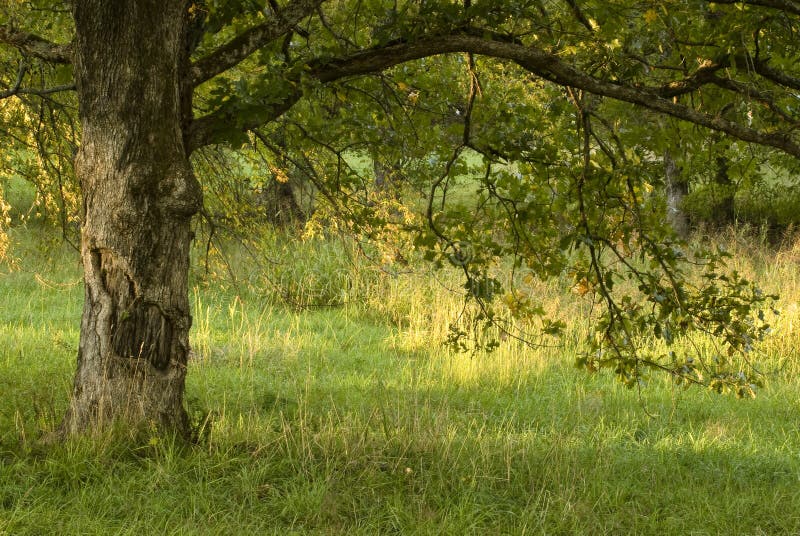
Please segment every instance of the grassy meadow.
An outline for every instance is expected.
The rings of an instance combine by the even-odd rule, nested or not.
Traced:
[[[627,390],[607,374],[589,374],[573,366],[588,326],[584,316],[588,306],[556,282],[540,286],[547,311],[571,322],[560,346],[532,350],[508,341],[488,356],[453,353],[441,345],[461,300],[447,288],[459,286],[452,274],[424,272],[392,274],[363,259],[351,245],[322,239],[293,244],[273,235],[270,258],[258,265],[234,252],[227,259],[238,279],[225,278],[225,262],[212,261],[208,277],[199,256],[192,276],[193,354],[187,386],[187,402],[199,436],[196,446],[182,446],[155,435],[121,439],[113,436],[46,446],[37,439],[55,427],[67,404],[77,349],[82,290],[77,254],[34,227],[11,230],[16,264],[1,266],[0,279],[0,534],[659,534],[706,534],[767,535],[800,533],[800,335],[800,242],[789,241],[776,251],[734,232],[722,238],[734,252],[733,267],[759,278],[767,290],[782,292],[774,335],[757,352],[768,382],[753,401],[677,387],[657,375],[642,392]]]

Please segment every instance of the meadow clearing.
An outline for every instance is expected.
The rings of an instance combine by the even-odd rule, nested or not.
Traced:
[[[606,373],[590,374],[573,366],[587,331],[588,305],[556,281],[540,286],[546,310],[570,323],[558,345],[534,349],[507,340],[492,354],[455,353],[443,346],[448,324],[461,306],[456,275],[413,266],[405,273],[390,274],[362,258],[346,242],[318,239],[295,244],[273,235],[269,262],[253,266],[245,256],[227,258],[238,279],[209,275],[199,258],[192,276],[193,352],[186,395],[198,440],[189,448],[153,434],[120,437],[111,435],[47,446],[39,440],[56,426],[66,407],[74,370],[83,290],[77,252],[34,227],[12,230],[16,264],[4,266],[0,282],[0,369],[0,532],[6,534],[381,534],[792,534],[800,531],[800,395],[798,341],[800,243],[789,240],[776,249],[733,231],[722,237],[734,255],[730,266],[757,278],[767,290],[782,293],[773,334],[755,353],[767,383],[755,399],[740,399],[695,388],[685,389],[656,374],[641,391],[627,389]]]

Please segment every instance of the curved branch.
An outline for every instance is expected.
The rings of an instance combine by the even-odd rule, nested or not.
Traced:
[[[397,43],[356,53],[347,57],[311,62],[306,73],[324,84],[348,77],[376,73],[396,65],[425,57],[447,53],[466,52],[512,61],[531,73],[558,85],[578,88],[588,92],[626,102],[727,134],[744,141],[773,147],[800,158],[800,145],[789,133],[760,131],[723,118],[718,115],[712,115],[675,102],[671,99],[676,93],[676,82],[659,87],[637,86],[599,79],[568,64],[557,55],[535,47],[462,34],[426,37],[413,42]],[[192,149],[215,142],[215,124],[220,125],[225,112],[221,110],[197,121],[190,136]],[[271,105],[268,114],[260,114],[260,124],[273,120],[288,110],[303,94],[299,87],[279,105]],[[688,87],[700,88],[702,80],[690,77]],[[248,129],[259,125],[243,124],[241,128]]]
[[[27,66],[25,62],[21,61],[16,80],[13,86],[8,90],[4,92],[0,92],[0,99],[4,99],[11,96],[17,94],[20,89],[22,82],[27,71]]]
[[[268,21],[264,23],[247,30],[213,52],[195,62],[190,71],[191,85],[196,86],[235,66],[257,50],[290,32],[300,21],[314,12],[326,0],[295,0],[288,5]]]
[[[35,57],[49,63],[64,64],[72,63],[72,48],[71,44],[57,44],[47,40],[37,35],[19,30],[7,25],[0,25],[0,43],[5,43],[16,48],[26,55]]]

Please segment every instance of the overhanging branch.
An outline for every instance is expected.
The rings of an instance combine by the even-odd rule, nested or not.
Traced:
[[[212,113],[197,119],[191,124],[187,141],[189,154],[202,147],[225,141],[225,133],[235,128],[241,131],[249,131],[272,121],[276,119],[288,111],[295,103],[299,101],[303,94],[301,90],[297,90],[287,95],[280,103],[268,105],[259,110],[258,119],[253,116],[243,119],[237,119],[238,110],[224,107]]]
[[[38,58],[49,63],[64,64],[72,63],[72,46],[54,43],[34,34],[19,30],[7,25],[0,25],[0,43],[5,43],[16,48],[26,55]]]
[[[195,62],[191,69],[191,85],[196,86],[235,66],[257,50],[290,32],[300,21],[314,12],[326,0],[294,0],[268,21],[252,28],[237,36],[210,54]]]
[[[348,77],[376,73],[402,63],[435,55],[459,52],[468,52],[512,61],[531,73],[558,85],[578,88],[588,92],[626,102],[718,131],[723,132],[741,140],[779,149],[800,159],[800,145],[789,133],[760,131],[720,117],[696,110],[673,101],[672,96],[701,87],[708,75],[708,83],[713,83],[713,73],[718,69],[715,65],[701,76],[692,76],[682,82],[674,82],[661,87],[639,86],[606,81],[590,75],[568,64],[556,55],[538,48],[511,42],[503,42],[472,35],[447,35],[429,37],[411,42],[394,44],[361,52],[345,57],[311,62],[306,73],[324,84]],[[216,141],[215,124],[230,129],[220,120],[225,118],[226,110],[222,110],[197,120],[190,138],[190,146],[194,149]],[[241,128],[250,129],[274,119],[286,112],[302,95],[299,88],[286,96],[281,105],[272,105],[268,113],[260,115],[260,123],[251,125],[245,124]]]
[[[67,84],[63,85],[55,86],[48,88],[24,88],[16,87],[0,93],[0,100],[17,95],[25,95],[44,96],[71,91],[75,91],[76,87],[75,84]]]

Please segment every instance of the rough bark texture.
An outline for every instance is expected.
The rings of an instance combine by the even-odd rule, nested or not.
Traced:
[[[190,119],[190,88],[180,81],[187,79],[186,26],[186,3],[181,0],[140,0],[120,3],[101,0],[76,0],[73,5],[76,25],[75,70],[82,127],[82,144],[76,159],[76,169],[85,197],[81,247],[85,274],[85,304],[82,318],[77,370],[71,402],[61,428],[65,435],[103,429],[116,422],[188,433],[188,423],[183,400],[191,318],[189,310],[187,282],[191,236],[190,221],[201,205],[201,190],[191,171],[182,135]]]
[[[688,217],[682,206],[684,199],[688,193],[688,185],[685,179],[681,175],[681,170],[677,165],[670,151],[665,151],[664,158],[667,205],[667,220],[679,237],[687,239],[690,229]]]

